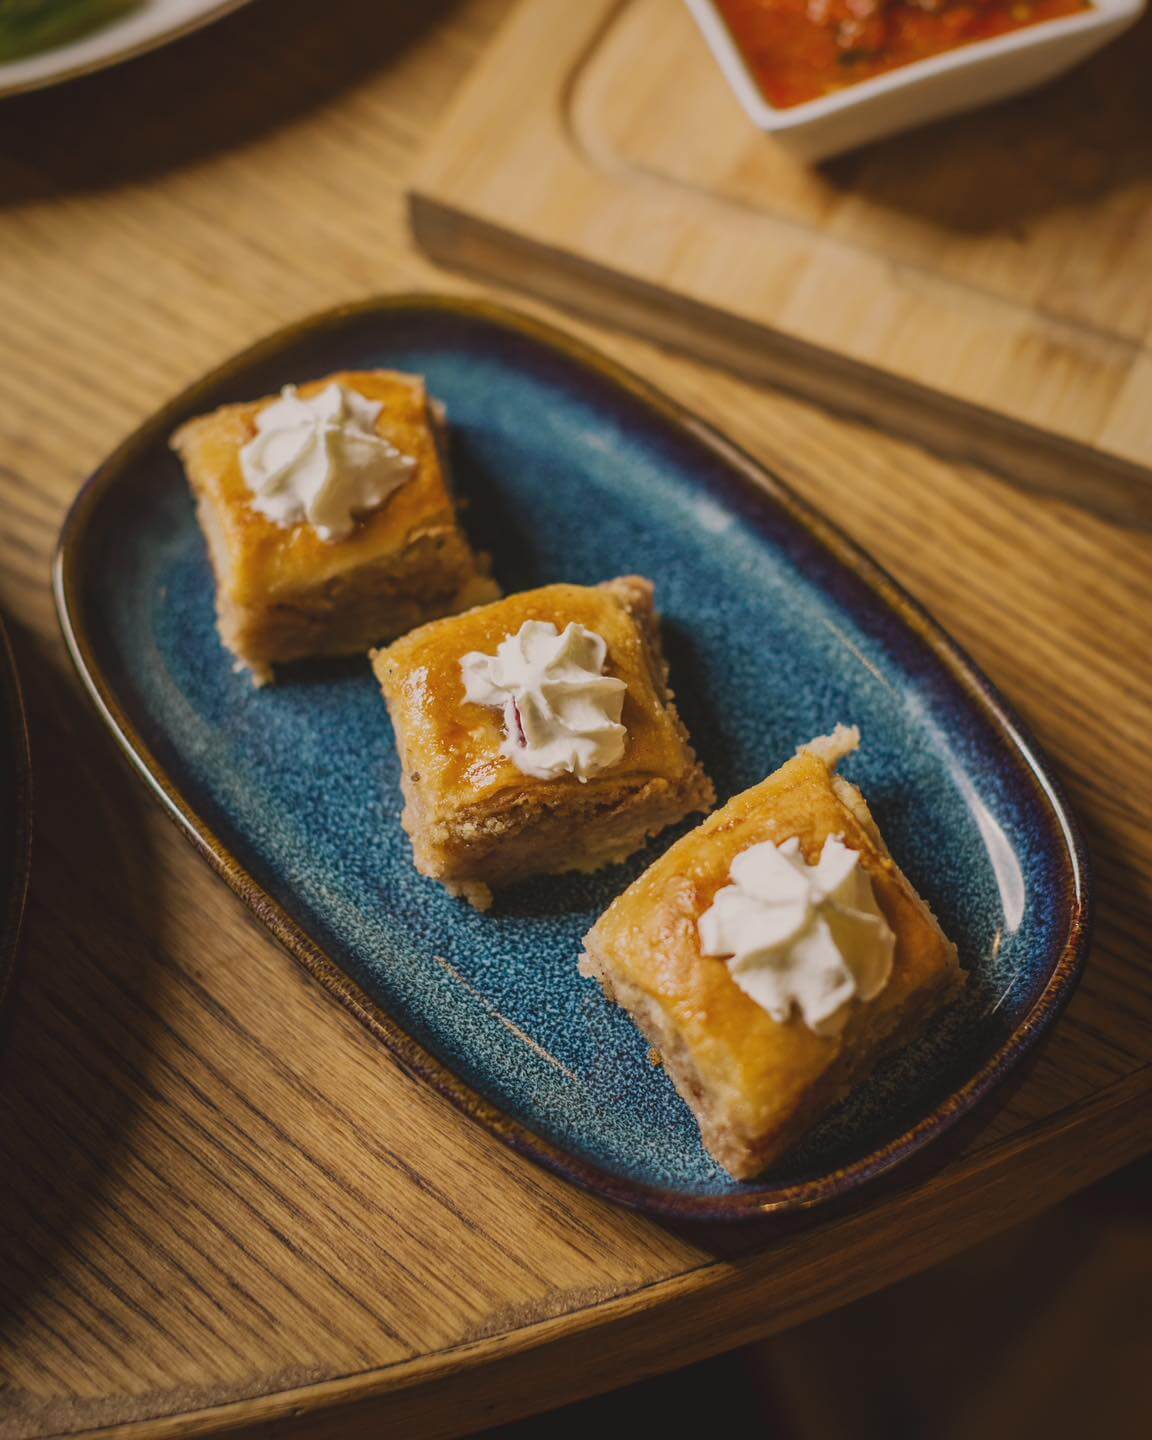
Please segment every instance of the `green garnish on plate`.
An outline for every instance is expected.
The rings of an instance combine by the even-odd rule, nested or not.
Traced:
[[[21,58],[75,39],[115,19],[138,6],[141,0],[0,0],[0,63]]]

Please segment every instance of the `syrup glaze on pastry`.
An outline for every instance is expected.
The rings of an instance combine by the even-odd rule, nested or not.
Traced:
[[[275,397],[225,407],[185,423],[170,442],[184,463],[216,576],[218,622],[222,640],[260,684],[272,678],[274,665],[308,657],[362,653],[432,618],[495,598],[499,590],[488,576],[485,557],[475,555],[459,525],[448,480],[442,427],[421,378],[387,371],[340,372],[297,387],[296,398],[307,405],[333,388],[355,393],[378,411],[374,430],[383,442],[415,465],[402,483],[356,519],[352,530],[335,541],[306,520],[286,525],[259,510],[243,470],[242,453],[257,440],[260,416],[285,402]]]
[[[603,637],[572,621],[559,633],[555,623],[529,619],[497,646],[495,656],[476,651],[464,656],[460,663],[465,697],[468,701],[502,709],[505,737],[501,750],[524,774],[547,780],[568,773],[583,782],[619,761],[625,750],[626,727],[619,722],[627,687],[623,680],[603,673],[608,649]]]
[[[797,836],[780,843],[761,841],[740,852],[732,862],[729,880],[697,922],[702,955],[725,957],[734,981],[778,1022],[787,1022],[795,1009],[815,1033],[837,1033],[847,1021],[851,1000],[869,1001],[879,994],[890,978],[895,938],[877,904],[871,882],[860,863],[860,853],[846,846],[840,836],[829,835],[813,866],[802,856]]]
[[[665,1068],[696,1116],[707,1149],[736,1179],[756,1176],[791,1147],[826,1111],[867,1075],[884,1056],[908,1043],[964,983],[955,948],[891,856],[859,790],[836,773],[837,764],[858,745],[858,732],[839,726],[834,735],[814,741],[763,782],[736,796],[675,844],[609,907],[586,938],[581,969],[600,981],[609,997],[626,1008],[662,1057]],[[850,998],[842,1024],[832,1033],[816,1033],[793,1008],[787,1021],[777,1020],[735,981],[726,959],[702,953],[699,923],[730,879],[734,859],[763,841],[780,847],[794,838],[808,866],[816,866],[830,836],[855,852],[895,943],[888,982],[870,999]]]
[[[354,531],[358,519],[381,506],[400,485],[411,479],[418,463],[376,430],[384,402],[371,400],[338,381],[312,395],[302,396],[294,385],[285,386],[279,398],[256,414],[256,434],[240,451],[241,470],[253,496],[252,507],[282,527],[309,523],[322,540],[344,540]]]
[[[692,811],[709,808],[715,793],[694,756],[668,687],[650,581],[627,576],[595,587],[559,584],[524,593],[418,629],[372,657],[392,719],[401,760],[405,827],[412,838],[416,868],[481,906],[490,903],[490,889],[533,874],[595,869],[627,857],[654,834]],[[551,624],[559,633],[573,624],[601,638],[605,647],[604,674],[623,684],[620,718],[627,739],[617,760],[585,778],[563,770],[544,778],[526,774],[508,755],[504,708],[467,698],[460,663],[470,654],[492,655],[528,622]]]

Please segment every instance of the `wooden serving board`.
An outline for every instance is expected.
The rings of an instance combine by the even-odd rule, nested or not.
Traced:
[[[1152,518],[1152,177],[1152,25],[1143,24],[1094,61],[1037,94],[890,141],[818,169],[803,166],[746,120],[683,5],[665,0],[526,0],[512,14],[433,139],[409,191],[414,233],[431,254],[445,262],[492,275],[898,429],[932,446],[1080,496],[1120,515]]]

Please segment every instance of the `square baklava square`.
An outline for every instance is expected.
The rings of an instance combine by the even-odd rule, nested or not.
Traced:
[[[260,684],[272,678],[275,665],[307,658],[362,653],[426,621],[495,598],[499,591],[460,527],[449,481],[443,417],[418,376],[379,370],[337,373],[251,402],[229,405],[183,424],[170,442],[184,464],[215,573],[218,627],[224,644]]]
[[[594,587],[556,583],[423,626],[374,654],[373,662],[392,720],[402,766],[403,823],[411,838],[416,868],[482,908],[491,900],[491,889],[540,873],[595,869],[628,857],[655,833],[714,802],[713,787],[696,759],[669,687],[651,581],[626,576]]]
[[[670,848],[609,907],[586,938],[580,968],[633,1017],[698,1121],[706,1149],[736,1178],[751,1179],[774,1162],[887,1055],[912,1040],[965,983],[956,948],[892,857],[859,789],[837,773],[837,765],[859,742],[855,729],[839,726],[834,734],[809,744],[767,779],[731,799]]]

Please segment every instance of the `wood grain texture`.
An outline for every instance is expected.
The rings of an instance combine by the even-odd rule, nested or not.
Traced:
[[[0,1049],[0,1434],[8,1440],[100,1430],[173,1438],[271,1422],[276,1434],[448,1436],[591,1392],[787,1326],[921,1268],[1043,1207],[1152,1146],[1152,983],[1146,963],[1150,884],[1147,616],[1152,593],[1149,537],[1058,499],[1026,492],[973,466],[948,465],[900,440],[632,341],[573,327],[719,424],[840,521],[946,623],[1023,712],[1069,787],[1095,859],[1099,909],[1094,950],[1075,1001],[1024,1078],[955,1137],[847,1209],[783,1229],[667,1228],[582,1194],[509,1154],[403,1070],[275,946],[193,853],[118,758],[65,662],[51,606],[47,566],[61,516],[85,473],[158,402],[242,345],[297,315],[383,289],[452,284],[416,253],[404,229],[404,192],[416,154],[506,9],[500,0],[420,7],[331,0],[320,26],[312,0],[254,7],[130,67],[4,107],[19,142],[0,158],[0,588],[27,691],[37,785],[35,861],[25,947]]]
[[[819,168],[806,167],[744,116],[683,5],[667,0],[526,0],[512,16],[434,139],[414,179],[412,204],[416,231],[433,256],[581,307],[594,315],[895,427],[949,454],[981,458],[1042,485],[1094,493],[1096,504],[1152,523],[1152,348],[1152,274],[1146,261],[1152,213],[1152,105],[1144,79],[1152,53],[1152,19],[1067,79],[1023,99],[915,133]]]

